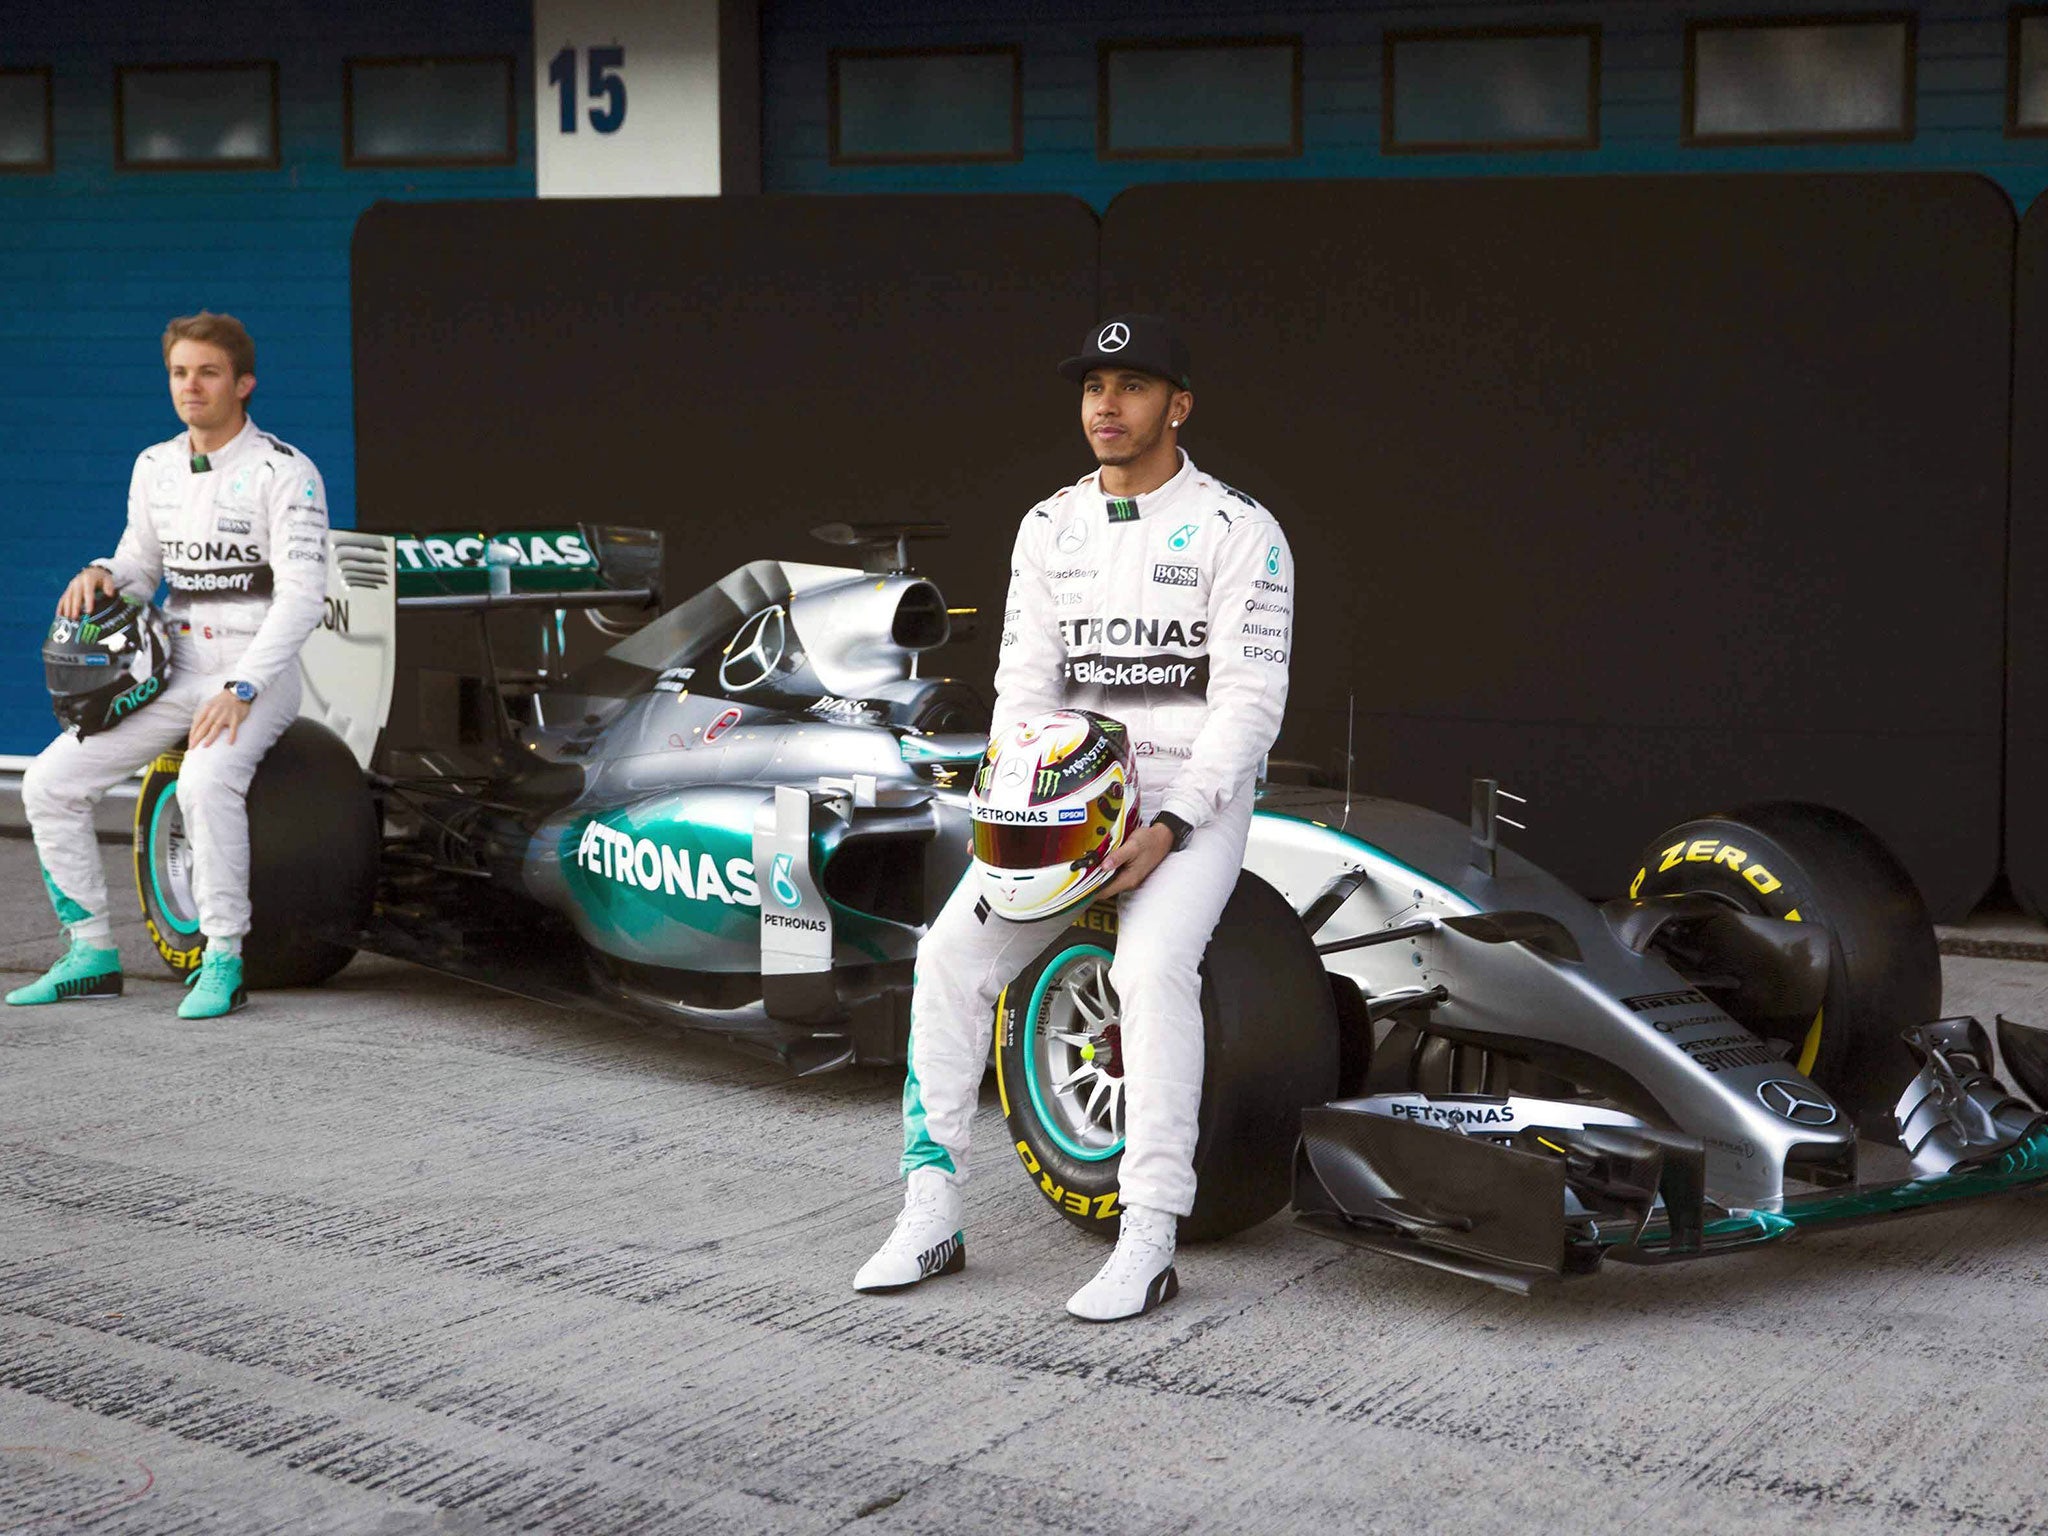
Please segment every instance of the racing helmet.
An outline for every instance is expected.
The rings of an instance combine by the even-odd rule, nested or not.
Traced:
[[[55,715],[65,730],[79,739],[110,729],[161,694],[171,672],[169,628],[152,605],[113,595],[79,619],[55,618],[49,628],[41,651]]]
[[[1037,921],[1078,909],[1111,878],[1103,862],[1137,822],[1139,794],[1129,735],[1120,721],[1084,710],[1062,709],[1033,716],[994,733],[977,768],[968,800],[973,829],[973,861],[989,911],[1013,922]]]

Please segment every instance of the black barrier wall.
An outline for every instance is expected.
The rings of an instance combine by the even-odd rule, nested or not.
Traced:
[[[2006,836],[2006,871],[2016,895],[2036,916],[2048,916],[2048,200],[2036,200],[2020,224],[2016,262],[2015,336],[2009,599]]]
[[[1470,775],[1490,772],[1533,801],[1520,847],[1593,895],[1622,889],[1642,843],[1673,820],[1763,796],[1822,800],[1866,819],[1898,848],[1940,918],[1961,917],[1998,870],[2012,214],[1990,184],[1954,176],[1697,177],[1204,185],[1145,187],[1118,198],[1099,233],[1106,306],[1160,308],[1181,318],[1194,348],[1198,405],[1186,442],[1202,465],[1268,502],[1287,525],[1302,575],[1286,753],[1337,769],[1355,696],[1358,788],[1463,812]],[[678,597],[751,557],[836,559],[804,531],[825,520],[947,518],[957,536],[920,557],[954,602],[1001,608],[1009,540],[1024,508],[1089,467],[1071,392],[1051,371],[1096,312],[1097,227],[1084,206],[1060,198],[936,197],[382,205],[362,220],[355,252],[359,472],[364,527],[499,526],[577,519],[654,523],[669,533],[668,588]],[[944,665],[986,687],[994,624]]]
[[[1532,801],[1520,847],[1590,894],[1619,892],[1651,834],[1681,818],[1763,796],[1823,800],[1864,819],[1895,845],[1939,917],[1960,918],[1998,870],[2001,617],[2012,215],[1996,187],[1969,177],[1761,177],[1157,186],[1124,193],[1105,216],[1102,257],[1108,302],[1183,316],[1198,369],[1189,445],[1199,462],[1268,502],[1290,532],[1301,574],[1288,747],[1327,764],[1343,749],[1347,698],[1355,694],[1358,784],[1462,814],[1470,775],[1490,773]]]
[[[1025,509],[1090,467],[1072,396],[1053,366],[1093,317],[1098,224],[1079,200],[1046,196],[607,200],[377,205],[359,224],[353,251],[360,526],[379,530],[613,521],[665,530],[667,594],[677,601],[746,561],[767,557],[840,565],[851,553],[811,540],[809,529],[829,521],[946,520],[953,536],[912,551],[954,603],[989,607],[974,639],[942,652],[940,670],[985,685],[991,675],[1012,537]],[[435,721],[410,722],[411,692],[402,685],[392,720],[403,736],[432,734]],[[466,626],[438,626],[455,657],[470,655]],[[527,626],[500,619],[514,655]]]

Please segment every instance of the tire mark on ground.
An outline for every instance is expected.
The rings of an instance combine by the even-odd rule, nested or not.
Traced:
[[[473,1513],[488,1521],[516,1521],[524,1529],[601,1530],[612,1536],[631,1536],[679,1529],[690,1500],[628,1489],[612,1481],[517,1458],[520,1441],[495,1454],[464,1453],[391,1433],[364,1432],[340,1412],[284,1414],[265,1397],[213,1384],[201,1387],[167,1378],[159,1371],[60,1344],[31,1360],[0,1359],[0,1387],[253,1460],[274,1459],[281,1468],[429,1508]]]
[[[735,1324],[810,1345],[833,1342],[968,1366],[995,1366],[1157,1396],[1260,1402],[1306,1412],[1340,1408],[1326,1398],[1165,1368],[1175,1354],[1247,1309],[1241,1301],[1163,1341],[1133,1336],[1134,1358],[1122,1361],[1052,1325],[998,1331],[979,1319],[937,1318],[907,1309],[881,1313],[874,1304],[777,1276],[682,1275],[671,1266],[689,1255],[656,1255],[621,1266],[617,1256],[538,1237],[454,1254],[437,1250],[447,1233],[414,1220],[380,1245],[371,1233],[371,1254],[412,1253],[488,1280],[603,1301],[655,1307],[675,1323],[700,1316],[728,1335]],[[1380,1374],[1371,1392],[1342,1415],[1361,1424],[1548,1456],[1566,1448],[1551,1430],[1529,1433],[1498,1398],[1475,1404],[1445,1399],[1440,1370]],[[433,1397],[436,1372],[413,1366],[410,1377],[349,1383],[386,1400],[412,1401],[429,1411],[458,1412],[476,1424],[514,1425],[528,1435],[545,1436],[573,1428],[617,1435],[625,1426],[605,1423],[602,1402],[573,1400],[527,1383],[501,1383],[479,1400],[473,1391]],[[204,1233],[229,1232],[275,1238],[250,1211],[207,1211],[223,1192],[171,1187],[152,1174],[130,1188],[98,1189],[115,1211]],[[1809,1508],[1880,1507],[1982,1529],[2008,1529],[2013,1516],[1958,1505],[1864,1498],[1840,1481],[1768,1485],[1766,1492],[1792,1495]],[[259,1321],[227,1309],[195,1318],[165,1317],[165,1346],[205,1352],[216,1341],[244,1352],[238,1358],[288,1371],[304,1368],[288,1360],[247,1354],[247,1342],[291,1320]],[[1656,1456],[1579,1441],[1566,1442],[1587,1468],[1631,1481],[1698,1475],[1698,1455]],[[363,1226],[293,1198],[281,1240],[361,1257],[366,1253]],[[0,1271],[0,1297],[45,1320],[69,1321],[34,1300],[76,1280],[60,1265],[45,1263],[39,1274]],[[1442,1330],[1486,1297],[1465,1295],[1431,1327]],[[1400,1350],[1402,1356],[1427,1348],[1427,1331]],[[263,1217],[276,1214],[268,1197],[254,1197]],[[1334,1266],[1323,1260],[1302,1281]],[[179,1339],[180,1331],[196,1323],[198,1333]],[[58,1204],[76,1206],[78,1190]]]

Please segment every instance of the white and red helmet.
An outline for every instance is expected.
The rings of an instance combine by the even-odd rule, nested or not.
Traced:
[[[994,733],[975,773],[968,803],[973,825],[973,857],[984,898],[993,914],[1012,921],[1035,921],[1059,915],[1084,904],[1111,877],[1103,862],[1138,822],[1138,783],[1128,732],[1118,720],[1083,710],[1060,709],[1029,718]]]

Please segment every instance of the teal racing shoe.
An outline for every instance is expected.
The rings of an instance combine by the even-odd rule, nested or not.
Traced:
[[[96,947],[75,939],[64,956],[37,980],[7,993],[5,999],[8,1005],[24,1006],[122,995],[123,977],[118,949],[113,947]]]
[[[204,1019],[220,1017],[237,1010],[246,1004],[247,996],[243,983],[242,957],[209,948],[204,952],[201,967],[186,979],[187,994],[176,1011],[181,1019]]]

